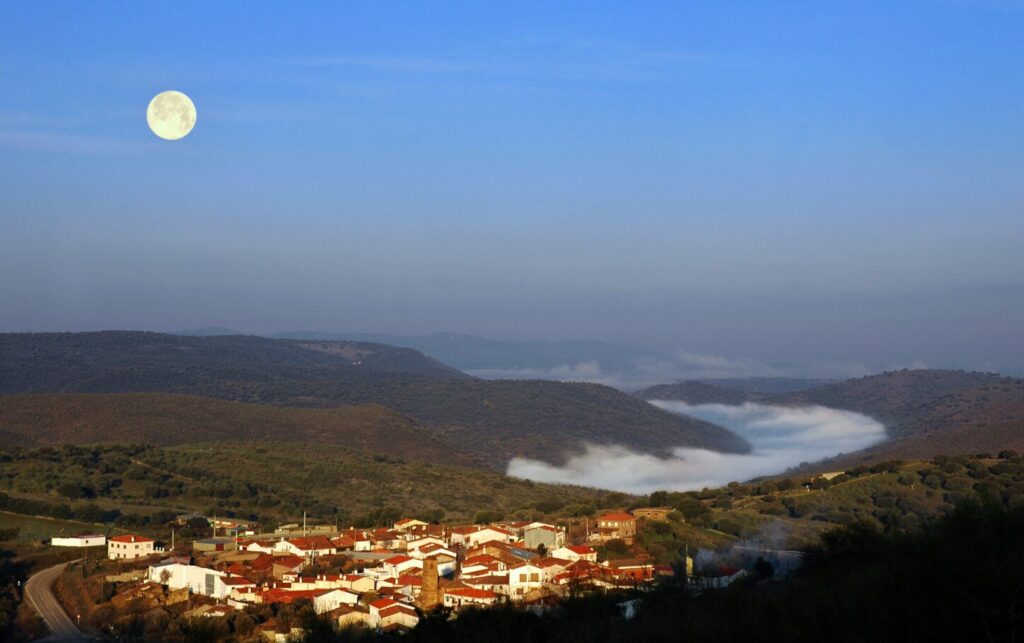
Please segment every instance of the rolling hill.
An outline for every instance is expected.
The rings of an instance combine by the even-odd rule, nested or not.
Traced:
[[[690,404],[721,404],[736,405],[751,400],[752,396],[747,392],[735,389],[718,386],[695,380],[689,380],[675,383],[655,385],[640,390],[634,394],[644,400],[662,400],[681,401]]]
[[[368,453],[387,453],[403,458],[470,465],[479,461],[402,415],[377,405],[357,405],[329,408],[299,408],[239,403],[198,396],[157,393],[121,393],[117,394],[44,394],[0,396],[0,447],[73,444],[140,443],[163,446],[226,441],[286,441],[330,444]]]
[[[668,413],[611,388],[602,385],[545,381],[487,381],[471,378],[413,350],[356,342],[333,342],[322,340],[281,340],[244,336],[187,336],[121,331],[94,333],[37,334],[0,334],[0,394],[79,392],[90,393],[166,392],[282,406],[324,407],[351,404],[377,404],[407,415],[493,466],[500,467],[517,454],[557,463],[584,442],[621,444],[650,453],[684,445],[739,453],[749,448],[745,441],[724,429],[702,421]]]

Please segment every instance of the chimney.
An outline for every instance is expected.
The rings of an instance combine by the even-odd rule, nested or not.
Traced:
[[[423,560],[422,585],[419,598],[420,606],[424,611],[428,611],[440,605],[441,601],[441,596],[439,582],[437,559],[433,557],[428,557]]]

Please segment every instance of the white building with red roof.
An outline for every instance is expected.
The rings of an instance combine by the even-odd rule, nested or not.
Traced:
[[[397,577],[407,571],[414,569],[423,570],[423,561],[403,554],[398,554],[382,561],[382,566],[387,576]]]
[[[597,562],[597,551],[591,547],[584,545],[579,546],[569,546],[560,548],[549,552],[550,556],[571,561],[585,560],[591,562]]]
[[[512,534],[508,531],[498,527],[488,526],[476,530],[469,533],[465,534],[464,539],[467,547],[476,547],[484,543],[495,541],[504,543],[508,543],[512,541]]]
[[[453,588],[445,589],[443,602],[445,606],[456,609],[466,606],[488,606],[497,603],[500,599],[500,595],[490,590],[469,587],[463,588]]]
[[[116,560],[128,560],[140,558],[152,555],[155,550],[155,541],[149,538],[132,534],[111,537],[108,541],[108,558]]]

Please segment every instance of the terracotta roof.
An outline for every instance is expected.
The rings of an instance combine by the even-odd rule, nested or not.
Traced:
[[[446,589],[444,594],[449,595],[481,599],[497,599],[498,595],[492,591],[475,588],[454,588],[452,589]]]
[[[406,555],[400,554],[381,561],[385,564],[393,565],[397,565],[414,559]]]
[[[569,546],[568,549],[573,552],[581,555],[586,554],[593,554],[597,551],[588,546]]]
[[[126,534],[128,535],[123,535],[111,537],[109,540],[114,542],[129,543],[139,543],[154,542],[154,540],[146,537],[132,534]]]
[[[387,598],[381,598],[368,604],[371,607],[373,607],[379,610],[384,609],[393,605],[398,605],[397,601]]]
[[[399,603],[395,603],[394,605],[379,610],[378,615],[382,619],[397,613],[404,613],[412,616],[416,616],[416,610],[410,606]]]
[[[307,551],[325,549],[335,549],[334,544],[327,538],[323,536],[313,536],[309,537],[296,537],[285,540],[301,550]]]
[[[600,521],[632,521],[636,518],[630,514],[622,512],[614,512],[603,515],[597,519]]]

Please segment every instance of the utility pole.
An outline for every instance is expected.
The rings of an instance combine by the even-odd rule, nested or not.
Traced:
[[[304,536],[308,535],[307,526],[306,516],[306,512],[304,509],[303,516],[303,534]]]

